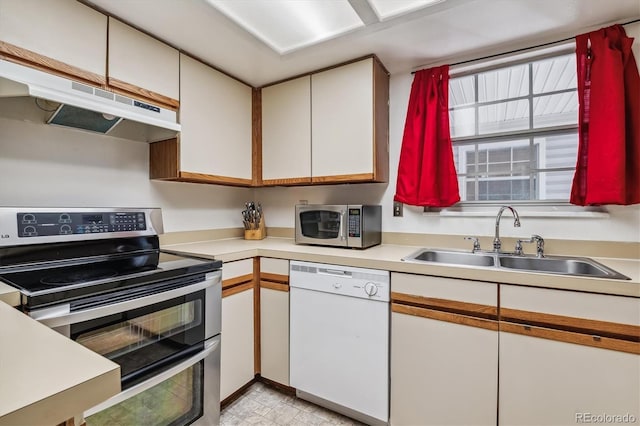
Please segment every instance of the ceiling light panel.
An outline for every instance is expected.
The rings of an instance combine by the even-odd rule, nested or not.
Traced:
[[[266,1],[246,0],[205,0],[210,4],[259,39],[281,54],[289,53],[294,50],[327,40],[364,26],[362,21],[347,0],[270,0]]]
[[[368,0],[381,21],[404,14],[412,12],[441,2],[445,0]]]

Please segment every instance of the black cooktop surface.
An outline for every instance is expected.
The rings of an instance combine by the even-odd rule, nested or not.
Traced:
[[[155,250],[117,255],[103,256],[43,263],[35,265],[23,265],[0,272],[0,280],[19,289],[22,294],[22,304],[27,309],[47,306],[57,303],[70,301],[85,297],[103,295],[118,291],[170,280],[196,281],[204,279],[204,274],[221,268],[221,261],[175,255]]]

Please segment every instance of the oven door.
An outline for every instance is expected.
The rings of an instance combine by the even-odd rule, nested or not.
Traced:
[[[113,296],[105,300],[105,304],[70,312],[69,305],[31,312],[32,317],[86,347],[120,365],[122,389],[126,389],[139,383],[202,351],[204,342],[220,332],[220,309],[215,309],[220,299],[220,271],[207,274],[205,281],[157,292],[158,284],[151,285],[148,290],[152,294],[129,296],[135,298],[128,300],[109,301]],[[136,289],[144,294],[144,288]],[[126,292],[122,297],[128,297]]]
[[[346,223],[347,205],[298,205],[296,209],[295,226],[296,230],[295,235],[295,242],[299,244],[311,244],[337,246],[347,246],[348,243],[346,235]]]
[[[195,425],[219,425],[219,404],[210,402],[219,400],[220,350],[220,335],[205,342],[203,351],[163,371],[152,378],[135,385],[84,413],[87,426],[138,425],[188,425],[196,421]]]

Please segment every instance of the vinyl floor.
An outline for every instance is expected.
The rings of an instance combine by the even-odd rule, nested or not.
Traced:
[[[350,426],[359,426],[364,424],[357,421],[282,392],[261,382],[257,382],[250,387],[241,397],[226,407],[221,413],[221,426],[252,425],[277,426],[282,425],[304,426],[308,425],[331,426],[339,425]]]

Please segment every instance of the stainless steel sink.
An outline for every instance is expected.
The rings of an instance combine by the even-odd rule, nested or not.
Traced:
[[[451,251],[427,249],[422,249],[418,251],[402,259],[402,260],[407,261],[428,262],[433,263],[457,265],[462,265],[488,267],[492,267],[496,266],[495,257],[493,254],[483,253],[474,253],[458,251]]]
[[[585,258],[553,257],[546,257],[542,258],[522,256],[508,256],[500,255],[498,258],[500,267],[525,271],[578,276],[620,279],[631,279],[593,260]]]
[[[549,257],[541,257],[522,255],[516,255],[508,253],[482,252],[475,252],[448,250],[443,250],[423,248],[401,259],[402,261],[461,266],[484,267],[542,273],[566,275],[629,280],[630,278],[611,269],[591,259],[586,258],[553,256]]]

